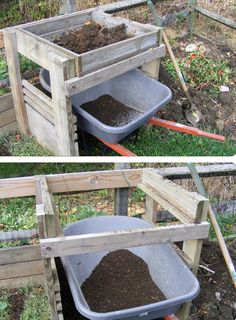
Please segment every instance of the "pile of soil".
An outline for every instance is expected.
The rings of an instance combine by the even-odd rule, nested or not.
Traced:
[[[78,54],[80,54],[102,47],[121,41],[127,39],[132,36],[126,33],[126,25],[123,23],[114,27],[110,28],[101,25],[92,20],[89,20],[84,24],[82,28],[70,30],[64,34],[53,40],[53,42],[65,48]]]
[[[123,126],[129,123],[141,115],[141,113],[121,103],[109,95],[103,95],[97,99],[86,103],[80,106],[81,108],[103,123],[110,126],[114,127],[118,127]]]
[[[157,302],[166,299],[162,292],[157,287],[150,276],[148,266],[144,261],[144,260],[127,250],[118,250],[110,253],[103,257],[99,264],[95,268],[89,278],[82,284],[81,288],[86,300],[92,311],[99,312],[107,312],[141,306]]]

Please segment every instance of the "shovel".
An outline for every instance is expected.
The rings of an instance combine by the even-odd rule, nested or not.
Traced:
[[[175,69],[178,77],[180,81],[182,88],[189,103],[189,105],[186,109],[185,114],[186,119],[193,125],[196,126],[199,121],[203,118],[203,116],[201,112],[193,103],[187,86],[185,82],[184,78],[177,62],[174,54],[168,39],[165,33],[164,29],[161,30],[162,34],[162,37]],[[157,14],[155,7],[152,1],[150,0],[147,3],[149,9],[152,13],[154,20],[154,24],[158,26],[160,26],[160,18]]]

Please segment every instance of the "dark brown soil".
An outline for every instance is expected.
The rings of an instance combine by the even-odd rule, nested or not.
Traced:
[[[20,320],[21,315],[21,311],[22,313],[24,307],[25,295],[22,293],[17,289],[12,289],[11,292],[11,294],[9,298],[9,304],[11,307],[10,315],[11,319],[18,320]]]
[[[126,28],[125,24],[121,24],[111,28],[108,28],[97,23],[95,21],[89,20],[84,24],[82,28],[76,29],[69,31],[64,34],[53,40],[53,42],[67,49],[79,54],[112,44],[126,39],[132,36],[126,33]]]
[[[173,49],[176,57],[180,60],[186,57],[187,53],[184,50],[188,43],[202,44],[206,47],[207,51],[206,57],[216,61],[222,60],[227,61],[232,70],[232,74],[230,78],[230,93],[225,97],[210,91],[210,87],[198,86],[200,87],[191,87],[189,83],[188,84],[193,103],[201,112],[203,116],[197,126],[204,130],[211,131],[216,130],[222,134],[236,141],[235,121],[236,117],[235,105],[236,107],[236,75],[235,71],[236,57],[235,53],[228,47],[224,47],[219,44],[215,44],[198,37],[195,37],[193,41],[188,38],[179,39]],[[159,112],[158,116],[164,119],[178,122],[190,125],[186,119],[186,109],[188,105],[187,101],[180,84],[178,80],[174,81],[162,65],[160,72],[160,81],[162,82],[171,88],[173,94],[173,98],[166,108],[165,108]],[[230,57],[228,56],[230,52]]]
[[[200,283],[201,290],[200,294],[193,304],[190,320],[232,320],[236,319],[236,293],[230,276],[223,257],[218,245],[213,243],[206,243],[203,247],[200,264],[206,266],[215,272],[215,274],[209,272],[199,267],[198,279]],[[236,240],[229,245],[230,254],[235,265],[236,262]],[[220,297],[217,299],[217,294]]]
[[[106,312],[125,309],[154,303],[166,299],[162,292],[157,287],[150,276],[147,264],[139,257],[127,250],[118,250],[112,252],[105,256],[95,268],[89,278],[82,284],[81,288],[86,300],[92,311],[99,312]]]
[[[103,95],[97,99],[84,104],[80,107],[100,121],[105,124],[114,127],[118,127],[123,126],[129,123],[141,115],[141,113],[123,104],[116,100],[110,95]]]
[[[8,150],[5,146],[0,145],[0,156],[10,156],[10,154]]]

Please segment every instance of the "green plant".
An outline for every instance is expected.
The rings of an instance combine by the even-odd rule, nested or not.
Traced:
[[[40,287],[34,287],[27,289],[27,298],[25,302],[24,309],[21,315],[20,320],[50,320],[51,318],[47,296],[44,288]]]
[[[1,219],[0,220],[0,229],[5,231],[16,230],[23,230],[35,228],[37,225],[35,213],[35,202],[34,198],[15,198],[11,199],[2,200],[0,204]]]
[[[1,57],[0,58],[0,80],[6,79],[8,76],[8,72],[7,63],[5,59]]]
[[[196,87],[200,86],[204,87],[206,86],[218,91],[218,88],[220,85],[227,84],[232,73],[227,61],[215,61],[211,59],[200,53],[197,52],[186,55],[188,56],[182,60],[178,59],[178,63],[182,73],[192,87]],[[177,80],[178,78],[173,64],[170,58],[166,58],[164,61],[165,68],[173,79]]]
[[[234,234],[236,234],[236,215],[234,214],[229,214],[225,213],[227,214],[218,214],[216,217],[223,236],[225,237]],[[211,225],[209,233],[209,238],[212,239],[216,238],[216,237],[213,229]]]
[[[142,202],[144,201],[146,196],[144,192],[140,189],[139,188],[135,188],[134,192],[132,192],[131,198],[131,202]]]
[[[176,13],[176,17],[177,23],[182,23],[186,21],[186,15],[180,12],[178,13]]]
[[[9,308],[10,306],[9,305],[7,292],[5,290],[1,290],[0,293],[0,320],[10,320],[9,309],[11,308]]]

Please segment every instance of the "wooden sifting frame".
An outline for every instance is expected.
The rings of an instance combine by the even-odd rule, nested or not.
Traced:
[[[60,289],[54,258],[60,256],[105,250],[112,250],[143,245],[147,245],[166,242],[184,241],[183,252],[177,251],[196,274],[201,250],[202,240],[208,236],[209,226],[206,220],[208,205],[208,200],[196,193],[192,193],[165,179],[154,170],[145,169],[143,170],[120,170],[100,172],[92,172],[32,177],[27,180],[26,178],[4,179],[1,187],[0,198],[4,197],[8,188],[14,184],[16,192],[11,193],[8,197],[26,196],[34,195],[36,199],[36,209],[40,241],[40,245],[4,249],[0,250],[1,263],[0,270],[0,287],[3,280],[2,275],[11,262],[13,268],[22,261],[35,261],[32,268],[39,267],[40,280],[44,274],[50,304],[52,319],[63,319]],[[124,230],[117,233],[112,232],[64,237],[60,225],[59,216],[54,204],[52,194],[103,189],[125,188],[135,186],[146,192],[147,204],[145,218],[151,220],[155,219],[153,209],[157,202],[179,219],[181,224],[150,228],[146,229]],[[187,319],[189,304],[185,304],[180,313],[180,319]],[[9,279],[12,283],[11,275],[9,274],[4,280],[6,286]],[[18,271],[18,278],[22,277]]]
[[[76,131],[77,127],[77,120],[72,111],[71,96],[124,73],[135,68],[142,66],[142,70],[150,76],[158,79],[160,58],[165,55],[165,46],[161,43],[161,28],[150,25],[145,25],[122,18],[112,16],[102,11],[93,8],[79,12],[51,18],[4,30],[4,40],[16,117],[20,129],[26,134],[31,134],[35,136],[40,144],[46,147],[56,155],[73,156],[78,155],[79,151]],[[121,23],[125,23],[128,32],[135,33],[134,37],[93,51],[78,55],[49,41],[57,34],[61,34],[68,30],[79,26],[89,19],[92,19],[108,26],[114,26]],[[18,52],[49,71],[51,82],[51,98],[29,82],[21,79]]]

